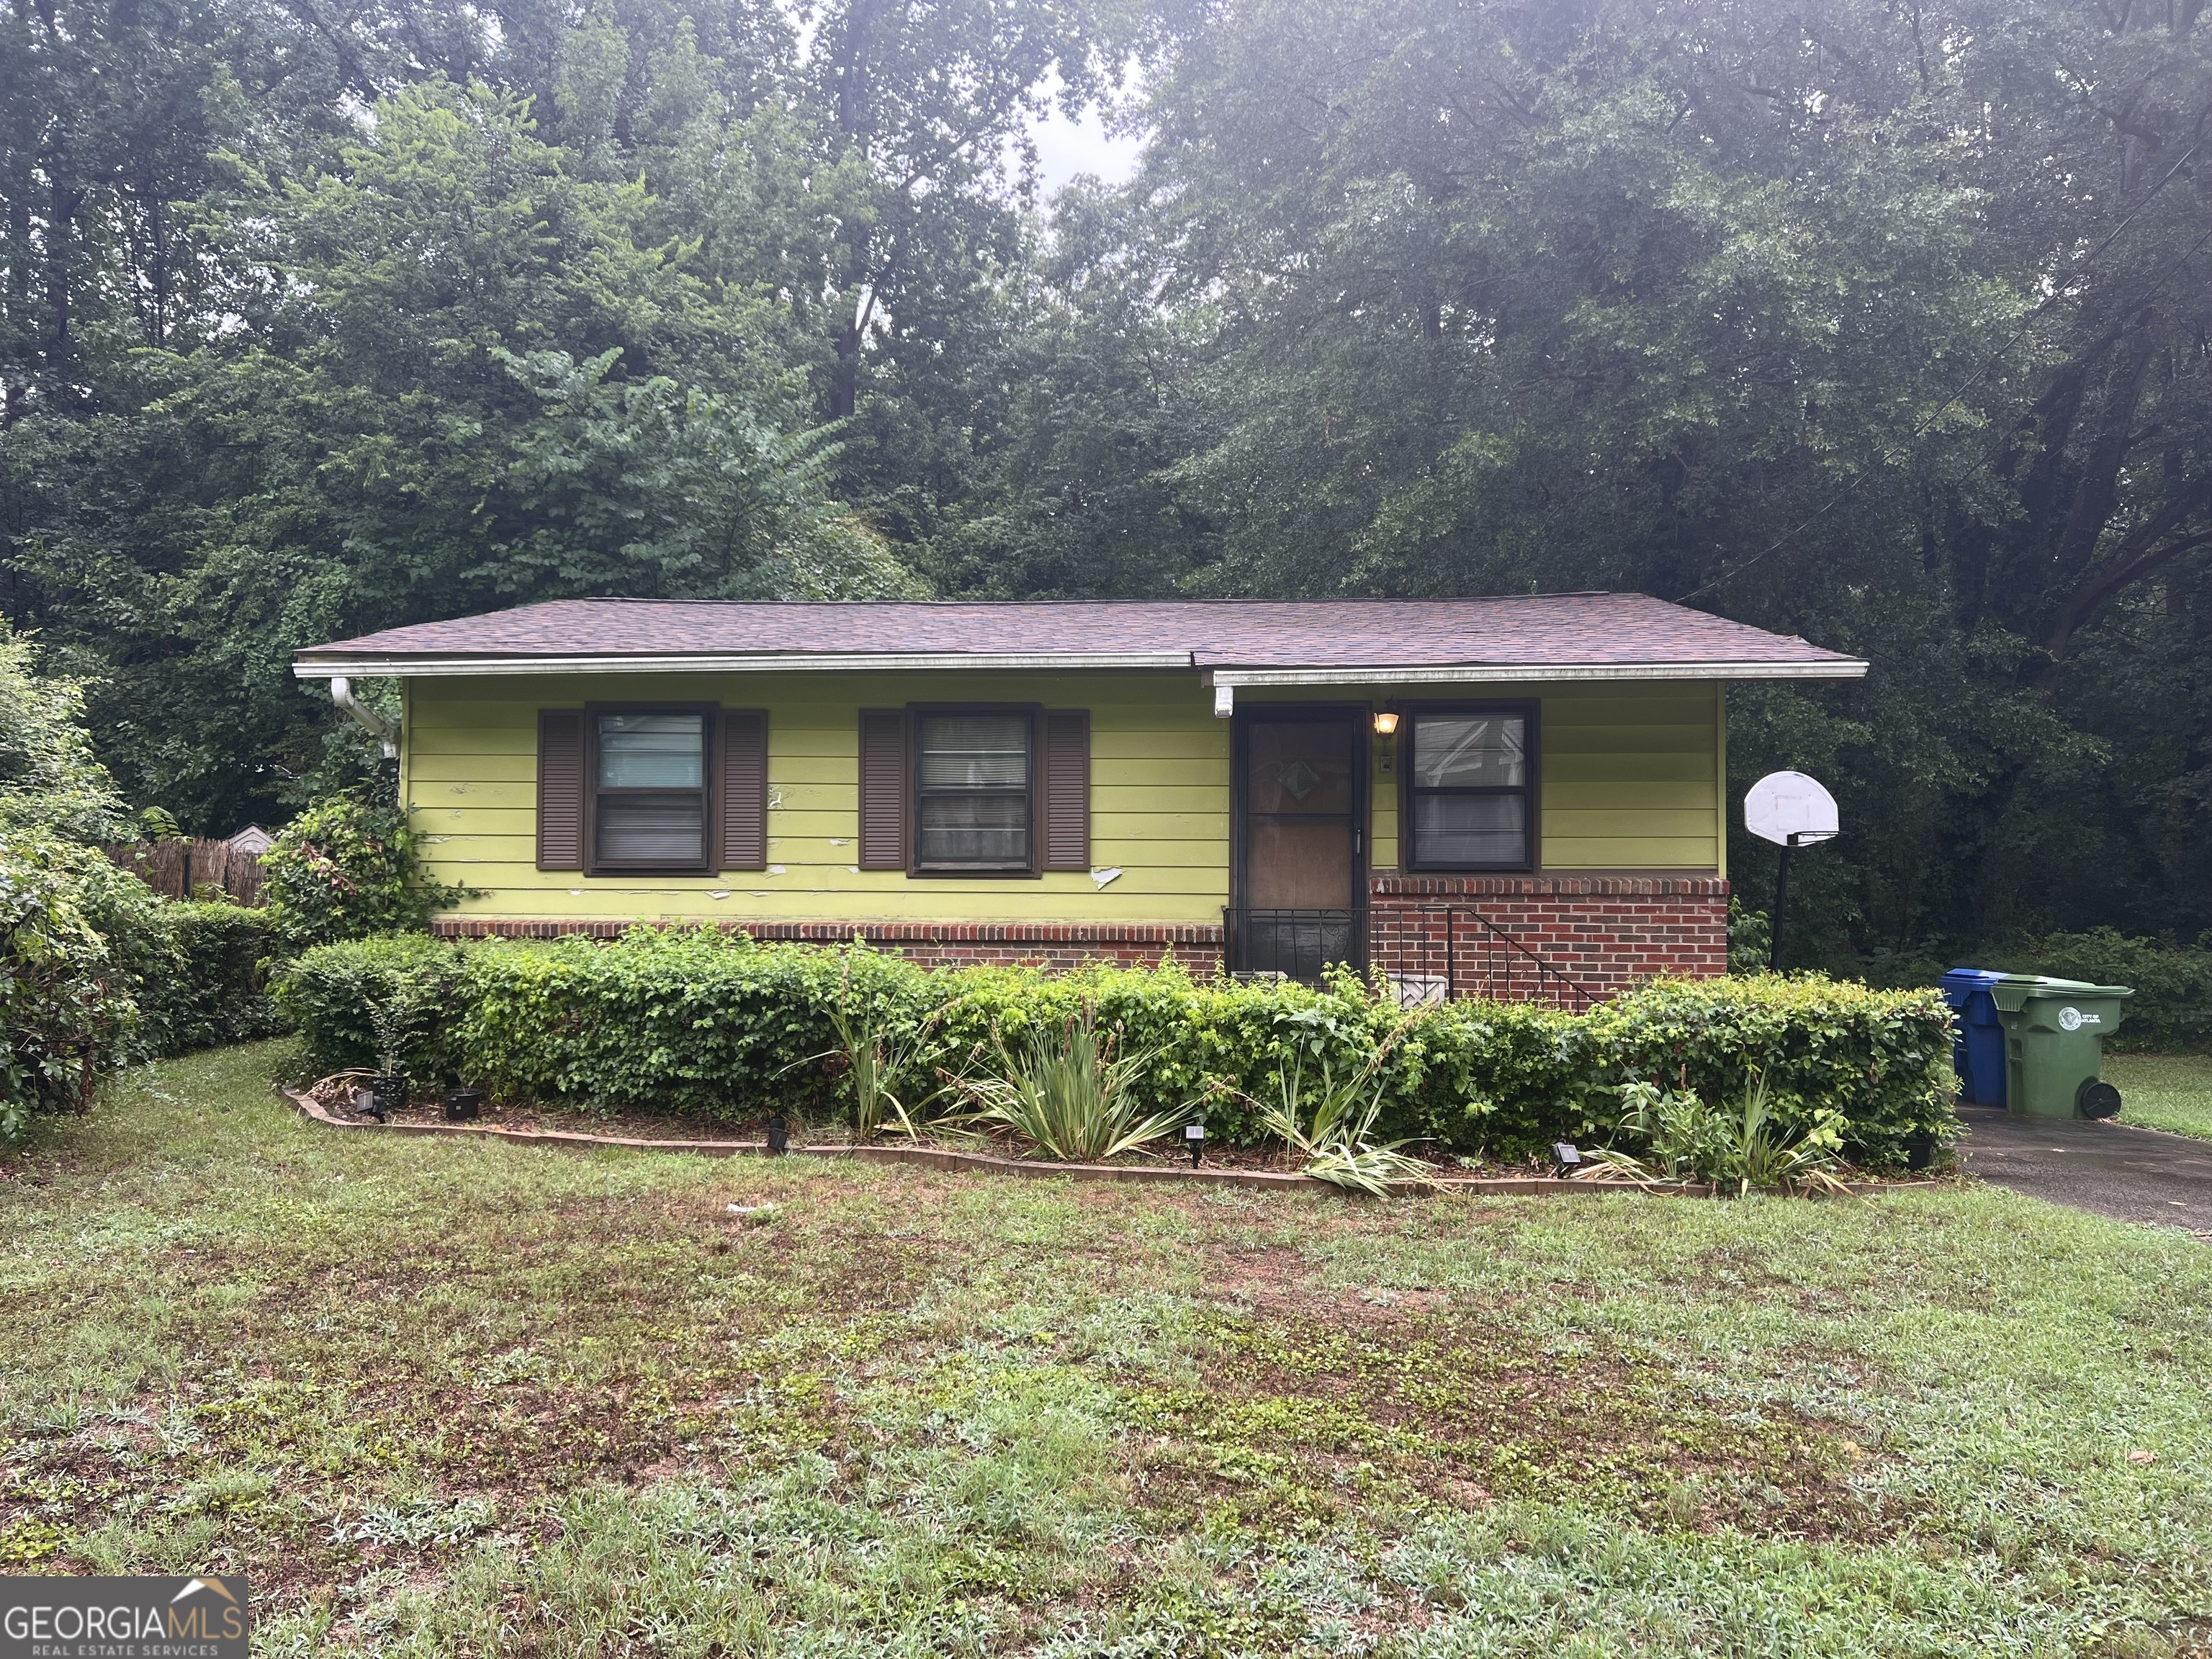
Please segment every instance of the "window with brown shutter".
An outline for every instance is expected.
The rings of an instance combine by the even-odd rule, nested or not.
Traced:
[[[767,714],[763,710],[725,709],[721,715],[722,760],[720,770],[720,868],[724,870],[759,870],[766,868],[767,753]]]
[[[860,712],[859,865],[866,870],[903,870],[907,867],[908,777],[905,714],[900,709],[864,709]]]
[[[538,722],[537,817],[537,868],[550,871],[580,871],[583,866],[585,792],[584,753],[584,715],[579,709],[541,709]]]
[[[1044,868],[1048,871],[1086,872],[1091,866],[1090,831],[1090,715],[1086,710],[1047,711],[1043,716],[1042,798],[1044,824]]]
[[[660,872],[705,873],[712,868],[714,853],[713,766],[714,708],[696,704],[590,705],[586,709],[585,760],[587,799],[585,836],[591,873]]]
[[[914,799],[913,872],[918,875],[996,876],[1035,874],[1036,868],[1036,769],[1035,763],[1036,712],[1031,706],[991,705],[966,707],[915,705],[908,710],[914,738],[909,773]]]

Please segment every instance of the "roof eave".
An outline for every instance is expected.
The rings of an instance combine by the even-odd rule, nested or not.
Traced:
[[[568,656],[480,653],[302,653],[293,663],[297,678],[652,673],[1136,669],[1190,670],[1196,666],[1189,653],[607,653]],[[1231,687],[1455,684],[1543,682],[1771,680],[1858,678],[1868,673],[1868,662],[1840,657],[1778,661],[1593,662],[1219,668],[1203,671],[1205,684]]]
[[[1765,661],[1484,664],[1307,668],[1216,668],[1205,674],[1206,683],[1217,687],[1275,687],[1389,684],[1455,684],[1542,682],[1606,681],[1837,679],[1864,678],[1870,665],[1864,660],[1835,657],[1798,660]]]
[[[303,653],[294,659],[294,675],[301,680],[331,677],[429,677],[545,674],[663,673],[951,670],[1190,669],[1194,665],[1188,652],[1125,653],[609,653],[564,656],[519,653]]]

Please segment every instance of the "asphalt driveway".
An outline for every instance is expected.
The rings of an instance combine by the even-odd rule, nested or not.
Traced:
[[[2212,1143],[2110,1121],[2015,1117],[1999,1109],[1961,1105],[1958,1112],[1971,1131],[1958,1149],[1968,1172],[1984,1181],[2039,1198],[2125,1220],[2178,1227],[2212,1242]]]

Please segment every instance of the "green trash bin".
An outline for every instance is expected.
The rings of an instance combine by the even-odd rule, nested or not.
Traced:
[[[2118,1115],[2121,1103],[2118,1090],[2100,1079],[2102,1041],[2119,1029],[2131,988],[2032,975],[2008,975],[1991,981],[1989,989],[2005,1032],[2008,1109],[2014,1113],[2044,1116],[2106,1118]]]

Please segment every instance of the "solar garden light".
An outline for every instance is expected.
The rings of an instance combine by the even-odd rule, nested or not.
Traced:
[[[1553,1153],[1555,1177],[1569,1178],[1582,1166],[1583,1159],[1577,1147],[1571,1143],[1562,1142],[1553,1144]]]
[[[1183,1134],[1194,1169],[1200,1167],[1203,1154],[1206,1130],[1202,1121],[1194,1121],[1184,1127]]]
[[[787,1150],[788,1142],[787,1121],[780,1110],[771,1114],[766,1122],[766,1148],[770,1155],[783,1155]]]

